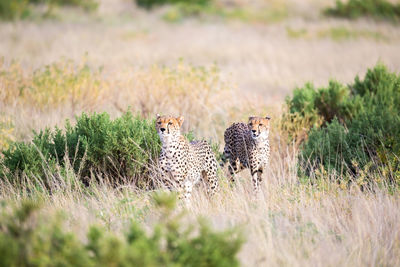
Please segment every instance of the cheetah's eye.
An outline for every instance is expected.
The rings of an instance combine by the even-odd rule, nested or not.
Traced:
[[[168,125],[172,125],[174,123],[170,122],[169,121]]]
[[[160,121],[156,123],[159,125],[161,125],[161,121]]]

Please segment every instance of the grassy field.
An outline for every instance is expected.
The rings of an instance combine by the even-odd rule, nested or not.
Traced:
[[[327,178],[313,184],[298,177],[298,145],[290,143],[288,135],[280,126],[285,97],[309,80],[317,86],[326,86],[331,78],[347,84],[380,62],[397,74],[400,70],[400,27],[396,23],[365,18],[351,20],[322,16],[322,10],[336,2],[328,0],[217,1],[219,6],[241,10],[222,14],[214,12],[171,21],[172,7],[163,7],[149,11],[138,8],[129,0],[101,0],[96,12],[89,13],[69,7],[58,7],[50,17],[37,16],[43,7],[35,7],[32,17],[22,20],[0,22],[0,151],[7,149],[12,141],[30,141],[36,132],[48,126],[63,126],[66,119],[72,119],[84,112],[108,112],[114,119],[128,109],[152,120],[157,113],[185,116],[184,132],[193,131],[196,137],[208,139],[220,144],[219,151],[223,151],[223,131],[234,121],[245,121],[249,115],[272,116],[271,136],[272,150],[270,167],[266,173],[261,196],[254,198],[248,171],[241,172],[238,186],[231,188],[221,171],[221,192],[213,199],[209,200],[200,187],[194,194],[191,205],[177,208],[186,212],[185,222],[194,222],[199,215],[210,221],[213,228],[219,230],[238,227],[245,237],[245,242],[238,255],[241,265],[249,266],[400,266],[400,200],[398,192],[388,185],[376,185],[362,191],[356,183],[346,187]],[[51,192],[42,189],[33,191],[29,183],[21,186],[0,181],[0,200],[6,203],[18,203],[27,198],[40,199],[45,216],[54,216],[61,210],[66,218],[64,228],[74,233],[83,241],[90,225],[100,225],[121,237],[131,221],[136,220],[150,229],[160,215],[151,200],[151,193],[126,185],[115,188],[106,183],[95,184],[88,190],[70,183],[59,184],[58,173],[48,175],[54,181]],[[79,180],[79,174],[67,173],[68,177]],[[314,175],[330,177],[330,173],[318,173]]]

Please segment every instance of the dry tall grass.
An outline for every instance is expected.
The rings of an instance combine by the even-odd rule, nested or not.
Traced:
[[[325,182],[314,185],[307,183],[299,183],[296,176],[295,153],[288,153],[287,157],[274,157],[262,188],[262,194],[256,199],[253,194],[249,175],[244,173],[240,176],[239,183],[232,190],[226,180],[222,180],[222,191],[210,201],[202,190],[196,190],[190,205],[180,207],[187,210],[190,222],[200,215],[211,221],[214,228],[239,227],[246,238],[246,242],[239,255],[241,261],[244,266],[371,266],[379,265],[388,266],[398,266],[400,262],[400,199],[397,193],[393,194],[385,187],[362,192],[357,186],[342,190],[336,183]],[[99,224],[120,235],[124,233],[131,220],[139,221],[150,228],[159,214],[153,210],[154,206],[150,200],[151,192],[139,192],[127,185],[117,189],[109,187],[107,183],[91,186],[89,194],[80,187],[74,187],[72,183],[60,183],[55,174],[52,194],[38,191],[32,195],[28,184],[17,187],[13,185],[1,183],[0,200],[5,201],[18,202],[28,196],[39,199],[44,205],[44,212],[50,215],[62,211],[67,219],[66,229],[75,232],[83,241],[89,225]],[[70,181],[78,178],[71,172]]]

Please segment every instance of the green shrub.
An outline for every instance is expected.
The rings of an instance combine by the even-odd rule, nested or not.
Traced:
[[[375,31],[370,29],[356,29],[343,26],[339,26],[337,27],[333,27],[325,29],[322,29],[317,32],[317,38],[330,38],[335,41],[341,42],[342,41],[348,40],[365,39],[369,39],[377,41],[385,41],[389,40],[389,36],[386,35],[379,31]]]
[[[288,7],[285,3],[279,2],[274,2],[270,3],[266,6],[257,8],[244,6],[236,3],[225,3],[218,1],[213,1],[177,1],[163,14],[163,19],[169,22],[178,22],[189,17],[197,17],[203,19],[214,19],[216,18],[226,20],[236,20],[253,23],[272,23],[281,21],[288,17]]]
[[[163,18],[165,21],[173,23],[182,21],[184,19],[190,17],[199,17],[206,14],[211,15],[216,15],[213,13],[216,13],[217,9],[216,7],[211,5],[199,3],[191,3],[189,0],[189,4],[183,1],[181,2],[177,2],[164,13]]]
[[[301,142],[306,139],[311,128],[320,126],[329,123],[335,118],[342,122],[349,120],[356,114],[360,104],[358,97],[353,97],[349,88],[340,84],[336,81],[330,81],[328,87],[316,89],[311,83],[307,83],[303,88],[298,88],[294,90],[292,98],[288,97],[286,99],[287,114],[284,114],[283,121],[283,129],[287,132],[291,138]]]
[[[203,6],[203,7],[208,5],[213,1],[211,0],[135,0],[136,4],[140,7],[148,9],[158,6],[169,4],[173,5],[178,4],[183,4],[186,6]]]
[[[87,11],[93,11],[97,9],[98,5],[98,4],[97,0],[32,0],[34,1],[46,3],[53,5],[64,6],[71,6],[80,7]]]
[[[3,152],[4,157],[2,163],[10,179],[14,179],[16,175],[24,173],[29,176],[39,178],[46,184],[47,174],[56,172],[56,168],[71,165],[76,173],[86,181],[90,178],[92,172],[103,174],[109,178],[114,178],[112,182],[135,181],[140,176],[145,176],[149,171],[149,166],[159,154],[160,148],[160,142],[152,121],[133,116],[129,111],[113,121],[107,113],[89,115],[84,113],[75,119],[77,124],[73,125],[67,120],[64,131],[58,128],[54,130],[46,129],[35,134],[32,143],[16,142],[12,144],[9,149]]]
[[[340,175],[348,171],[341,168],[347,168],[346,159],[356,159],[360,160],[362,158],[364,163],[367,159],[361,157],[357,157],[357,153],[363,153],[363,148],[356,148],[352,146],[353,144],[348,143],[346,136],[348,133],[347,129],[335,119],[331,123],[327,124],[327,127],[317,128],[313,128],[310,132],[306,144],[301,149],[301,153],[304,166],[307,170],[307,173],[312,170],[319,168],[321,164],[328,170],[334,170],[339,171]]]
[[[39,180],[42,185],[49,186],[51,178],[56,174],[59,178],[66,179],[67,168],[71,167],[76,175],[86,184],[94,177],[106,177],[111,184],[134,182],[138,187],[143,188],[154,187],[153,182],[150,178],[160,152],[161,144],[153,122],[142,118],[138,116],[134,117],[130,111],[122,116],[113,120],[105,113],[89,115],[85,113],[76,118],[76,122],[73,126],[67,119],[64,130],[57,127],[52,131],[49,127],[35,134],[31,143],[19,142],[9,142],[9,148],[1,153],[4,157],[0,157],[0,175],[12,181],[24,176],[35,179],[30,180]],[[218,158],[220,156],[218,143],[211,143],[212,147]],[[191,132],[184,134],[189,141],[195,140],[194,134]]]
[[[29,2],[28,0],[0,0],[0,19],[6,20],[10,20],[19,19],[27,17],[30,13]]]
[[[361,17],[371,17],[379,19],[384,19],[388,20],[397,21],[400,19],[400,4],[393,4],[385,0],[350,0],[346,3],[344,3],[340,0],[337,0],[335,8],[329,8],[325,10],[325,14],[332,16],[343,17],[347,18],[354,19]]]
[[[72,234],[64,232],[59,221],[55,220],[51,222],[43,216],[36,218],[40,206],[36,203],[31,201],[23,201],[21,205],[15,208],[11,214],[6,211],[7,206],[2,205],[0,209],[0,254],[1,252],[0,263],[1,266],[92,266],[89,255],[85,250],[84,245]]]
[[[301,163],[308,172],[322,165],[325,169],[337,171],[335,173],[357,175],[359,170],[369,166],[376,171],[385,172],[389,182],[400,184],[399,170],[400,142],[400,76],[389,72],[385,66],[379,64],[373,69],[368,71],[363,80],[357,77],[352,85],[344,86],[332,81],[327,88],[314,89],[311,85],[306,85],[304,89],[297,89],[294,93],[292,98],[287,99],[288,112],[287,119],[295,114],[301,118],[321,118],[321,124],[309,124],[307,130],[308,139],[301,147]]]
[[[162,209],[160,218],[150,234],[137,222],[133,222],[126,234],[120,237],[100,227],[90,227],[87,236],[87,244],[83,243],[72,233],[66,232],[62,226],[63,221],[60,216],[57,220],[49,218],[40,209],[38,204],[31,201],[23,201],[21,205],[13,208],[11,213],[4,203],[0,208],[0,266],[123,266],[238,266],[237,254],[242,244],[242,240],[235,229],[221,232],[214,231],[203,221],[199,221],[199,224],[184,224],[181,218],[183,214],[173,215],[173,210],[175,206],[175,198],[159,196],[157,201],[159,209]]]
[[[47,6],[47,10],[45,14],[50,14],[54,6],[73,6],[82,8],[86,11],[93,11],[97,9],[98,5],[97,0],[0,0],[0,19],[8,20],[23,19],[29,16],[32,12],[32,7],[38,4],[42,4]]]
[[[287,98],[286,101],[290,113],[298,113],[302,116],[310,117],[313,124],[321,117],[324,123],[329,123],[336,117],[341,121],[345,121],[351,118],[356,113],[358,105],[358,100],[350,96],[350,89],[335,81],[330,81],[328,88],[320,88],[316,89],[312,84],[306,84],[305,87],[294,90],[292,98]]]

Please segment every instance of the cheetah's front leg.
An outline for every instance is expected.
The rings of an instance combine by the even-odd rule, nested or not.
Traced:
[[[193,183],[190,181],[185,181],[182,183],[181,190],[179,193],[179,198],[183,200],[186,204],[190,203],[191,196],[193,187]]]
[[[228,167],[229,175],[229,179],[231,182],[232,187],[236,182],[235,175],[240,172],[243,168],[242,164],[240,163],[239,159],[235,159],[237,160],[232,160],[230,161]]]
[[[217,175],[216,170],[211,170],[207,172],[203,172],[203,179],[206,183],[207,187],[207,192],[208,196],[212,196],[219,191],[219,186],[218,179]]]
[[[262,169],[257,169],[259,170],[252,171],[252,180],[254,191],[257,195],[258,194],[260,190],[260,186],[262,181]]]
[[[159,159],[159,173],[161,177],[160,176],[161,179],[156,182],[159,183],[159,184],[166,187],[170,190],[172,190],[174,182],[173,184],[174,179],[172,174],[171,173],[168,168],[166,156],[161,155]]]
[[[190,197],[192,189],[191,185],[186,183],[186,175],[183,174],[179,172],[172,172],[167,170],[169,169],[161,167],[163,171],[164,177],[163,175],[163,180],[164,186],[166,186],[170,191],[174,191],[178,193],[178,198],[187,202]]]
[[[186,175],[184,175],[180,173],[175,173],[174,172],[173,177],[175,183],[175,187],[178,193],[178,197],[181,201],[182,200],[187,203],[189,200],[190,199],[193,186],[187,179]]]

